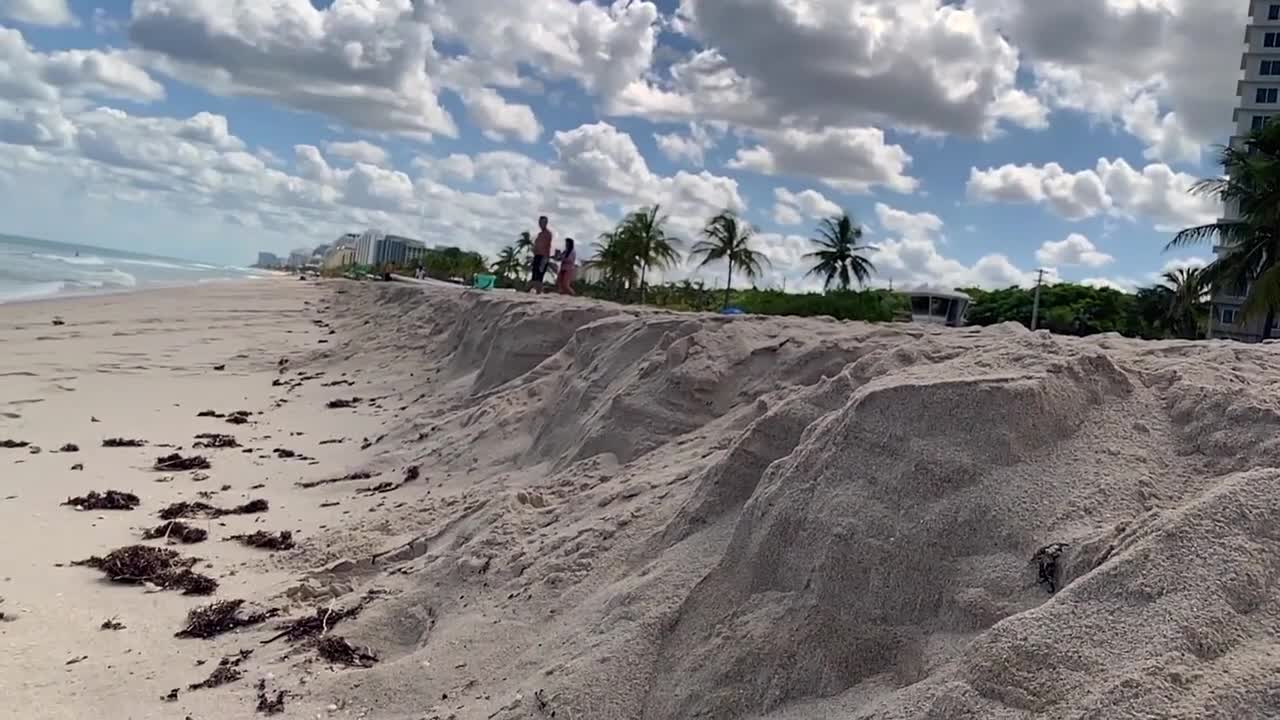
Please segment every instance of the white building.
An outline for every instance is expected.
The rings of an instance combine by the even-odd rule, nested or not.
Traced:
[[[370,229],[360,235],[355,244],[356,249],[355,262],[360,265],[373,265],[377,260],[381,244],[386,235],[382,230]]]
[[[1240,147],[1252,131],[1267,126],[1280,112],[1280,1],[1250,0],[1249,5],[1249,19],[1243,35],[1244,47],[1240,64],[1242,75],[1237,84],[1238,103],[1233,115],[1235,126],[1230,142],[1233,147]],[[1227,337],[1242,340],[1257,340],[1261,338],[1264,320],[1260,318],[1245,323],[1239,314],[1244,298],[1244,288],[1216,288],[1211,303],[1210,331],[1213,337]],[[1239,208],[1228,205],[1224,210],[1224,220],[1239,219]],[[1222,248],[1217,246],[1214,253],[1220,253]]]

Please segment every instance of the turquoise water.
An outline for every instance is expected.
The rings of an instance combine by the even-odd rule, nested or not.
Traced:
[[[0,303],[28,301],[48,298],[125,292],[147,288],[187,286],[205,283],[266,277],[273,273],[238,267],[221,266],[178,259],[135,254],[85,245],[75,245],[0,234]]]

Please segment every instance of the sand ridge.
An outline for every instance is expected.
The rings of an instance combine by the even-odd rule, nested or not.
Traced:
[[[237,595],[296,614],[320,607],[361,608],[340,627],[351,656],[369,649],[379,660],[369,668],[321,662],[306,648],[272,645],[245,663],[245,680],[183,697],[193,717],[253,717],[259,678],[286,692],[284,717],[360,717],[385,719],[656,718],[1177,718],[1278,717],[1274,512],[1280,502],[1275,405],[1280,364],[1270,346],[1056,337],[1010,325],[957,331],[812,319],[692,315],[578,300],[401,284],[324,283],[300,319],[326,323],[321,334],[280,353],[289,371],[267,366],[251,382],[313,377],[276,386],[259,422],[308,430],[290,446],[326,461],[268,489],[295,514],[299,546],[278,556],[270,572],[243,565]],[[241,629],[208,647],[225,655],[274,633],[267,627]],[[1051,594],[1031,557],[1057,543]],[[134,717],[169,717],[149,699],[131,708]],[[325,410],[326,401],[359,398],[350,408]]]

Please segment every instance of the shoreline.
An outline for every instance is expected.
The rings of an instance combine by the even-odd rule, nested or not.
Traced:
[[[156,284],[143,287],[126,288],[117,290],[76,293],[61,293],[48,296],[8,300],[0,299],[0,308],[16,306],[25,306],[48,303],[87,301],[96,298],[112,298],[140,294],[173,291],[188,291],[194,288],[232,284],[236,284],[289,279],[288,274],[281,277],[266,276],[218,279],[203,279],[192,283]]]

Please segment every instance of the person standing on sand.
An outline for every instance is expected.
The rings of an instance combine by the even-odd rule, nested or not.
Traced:
[[[544,277],[547,270],[552,251],[552,234],[548,227],[548,219],[545,215],[539,217],[538,222],[540,230],[532,245],[533,253],[531,285],[530,291],[539,294],[543,292]]]
[[[560,294],[572,296],[576,294],[571,286],[576,276],[576,253],[573,238],[566,238],[564,251],[559,252],[556,256],[559,262],[559,267],[556,285]]]

